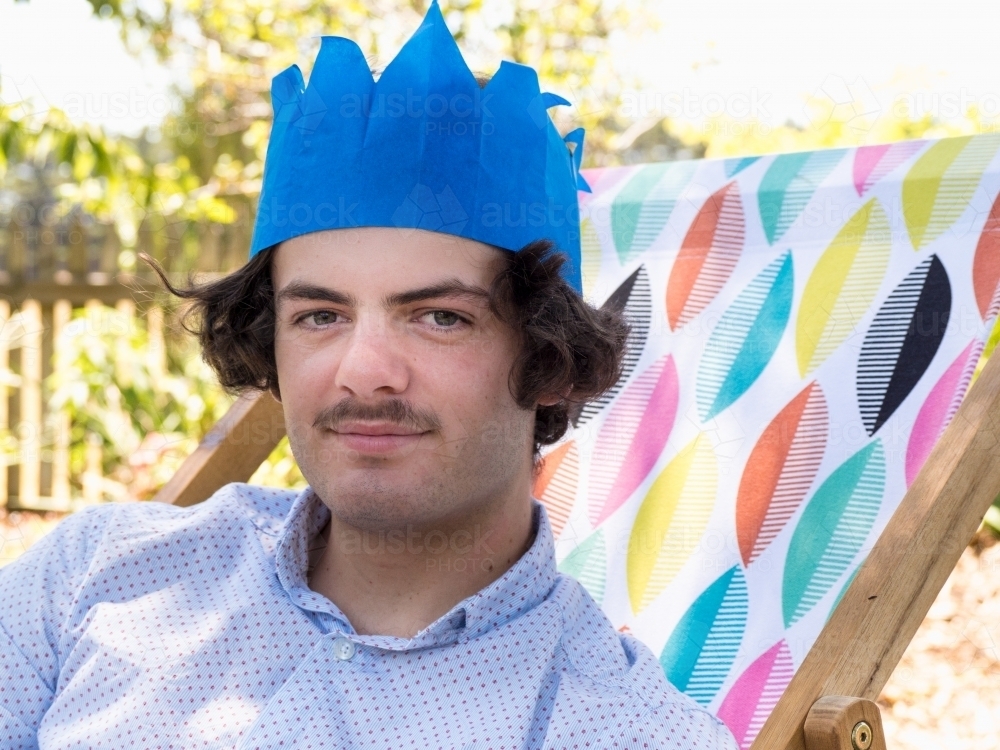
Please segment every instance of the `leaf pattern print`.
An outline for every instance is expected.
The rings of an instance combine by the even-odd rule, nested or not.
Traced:
[[[708,198],[699,211],[686,235],[672,269],[667,286],[667,314],[670,327],[674,330],[688,323],[710,303],[729,279],[742,253],[745,231],[745,218],[737,182],[730,182]]]
[[[625,185],[614,199],[611,208],[611,221],[614,244],[622,264],[627,263],[639,254],[651,247],[669,220],[678,199],[694,173],[697,163],[692,160],[651,164],[642,167]]]
[[[857,396],[862,419],[869,435],[874,435],[910,393],[931,363],[945,335],[951,308],[951,288],[947,273],[937,255],[932,255],[919,264],[894,290],[880,308],[865,337],[859,357],[857,375]]]
[[[593,401],[572,406],[569,412],[569,417],[574,426],[579,426],[587,422],[603,410],[620,391],[633,372],[644,350],[650,326],[652,314],[652,305],[649,278],[644,265],[640,266],[609,297],[601,308],[623,313],[630,326],[622,370],[619,380],[609,391]]]
[[[598,434],[591,460],[589,491],[590,519],[595,527],[599,525],[622,505],[647,477],[664,449],[674,423],[678,402],[678,375],[672,356],[666,355],[643,372],[616,400]]]
[[[775,351],[786,327],[790,314],[794,284],[791,252],[788,252],[771,263],[745,288],[722,316],[709,338],[698,370],[696,392],[699,411],[702,420],[707,421],[736,401],[762,373]]]
[[[919,151],[926,145],[927,141],[916,140],[860,147],[855,151],[853,169],[854,185],[858,195],[863,196],[868,189],[885,177]]]
[[[768,242],[773,244],[780,239],[801,213],[819,186],[842,159],[845,149],[828,150],[778,155],[774,157],[758,188],[758,204],[762,223]]]
[[[721,687],[737,654],[746,626],[748,606],[747,586],[743,572],[737,565],[726,572],[703,592],[685,613],[661,652],[660,662],[670,683],[704,705],[709,704]]]
[[[590,218],[583,218],[581,222],[581,271],[584,296],[589,298],[593,291],[600,273],[601,263],[601,250],[600,241]]]
[[[920,409],[912,428],[906,451],[905,477],[907,488],[911,484],[936,443],[956,412],[970,384],[983,347],[981,339],[969,343],[935,384]]]
[[[559,566],[560,571],[578,580],[598,604],[602,603],[605,590],[607,557],[603,531],[598,530],[587,538],[566,557]]]
[[[846,340],[856,332],[857,325],[867,313],[882,283],[888,263],[891,247],[891,234],[887,216],[876,200],[872,198],[844,225],[814,267],[802,295],[796,329],[796,348],[800,375],[804,376],[818,367]]]
[[[632,527],[627,553],[627,573],[629,596],[634,612],[639,612],[655,599],[673,580],[698,544],[706,527],[714,505],[718,479],[718,465],[708,435],[701,433],[676,455],[657,478],[645,496]]]
[[[750,157],[741,157],[725,159],[723,163],[725,176],[731,178],[751,165],[762,157],[756,156]]]
[[[737,537],[744,565],[749,566],[777,536],[800,506],[818,471],[826,445],[829,421],[826,399],[820,386],[814,381],[808,385],[785,406],[769,424],[754,447],[747,461],[738,490],[736,506]]]
[[[982,319],[987,321],[995,317],[1000,306],[1000,192],[993,203],[978,241],[973,262],[972,274],[977,305]]]
[[[914,249],[919,251],[947,231],[966,210],[979,184],[984,170],[992,159],[1000,143],[1000,135],[986,134],[978,136],[967,136],[943,139],[932,144],[917,160],[904,178],[902,188],[902,201],[903,215]]]
[[[865,541],[878,513],[885,486],[885,453],[880,439],[876,439],[851,457],[831,473],[809,501],[793,533],[785,563],[782,591],[782,602],[785,625],[789,627],[809,611],[827,593],[853,561]]]
[[[545,506],[552,530],[553,538],[557,540],[570,515],[577,494],[579,467],[579,456],[575,440],[569,440],[544,456],[533,486],[533,495]]]
[[[758,658],[753,663],[737,680],[724,699],[717,714],[732,732],[741,750],[749,750],[764,724],[791,680],[795,670],[790,651],[786,642],[781,640]]]

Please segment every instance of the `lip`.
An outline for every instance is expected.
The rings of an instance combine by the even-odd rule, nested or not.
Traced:
[[[347,422],[340,425],[333,431],[339,435],[386,436],[409,436],[420,435],[424,432],[395,423],[383,422]]]
[[[412,428],[393,423],[352,422],[340,424],[332,433],[339,444],[346,450],[355,452],[360,455],[377,456],[386,456],[411,451],[426,433]]]

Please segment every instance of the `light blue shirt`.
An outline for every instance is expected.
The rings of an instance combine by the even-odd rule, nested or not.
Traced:
[[[0,746],[4,748],[404,748],[464,750],[523,748],[638,748],[736,750],[731,734],[717,719],[671,686],[651,652],[631,636],[617,633],[581,585],[556,571],[551,531],[543,508],[535,503],[536,537],[528,552],[499,579],[461,603],[411,639],[357,634],[337,606],[307,586],[308,548],[330,515],[311,489],[297,493],[232,483],[191,509],[146,502],[97,506],[70,517],[16,561],[0,569]]]

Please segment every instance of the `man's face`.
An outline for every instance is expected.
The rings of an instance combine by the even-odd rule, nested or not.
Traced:
[[[306,479],[340,521],[368,531],[462,522],[530,489],[534,411],[518,407],[509,391],[509,376],[518,348],[514,333],[490,314],[486,294],[498,268],[501,251],[475,241],[427,231],[371,227],[313,233],[284,242],[275,254],[272,271],[276,295],[275,349],[280,394],[292,450]]]

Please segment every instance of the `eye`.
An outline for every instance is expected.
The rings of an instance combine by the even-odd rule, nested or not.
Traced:
[[[311,311],[303,315],[296,322],[308,322],[316,326],[322,326],[331,324],[337,322],[341,316],[336,312],[328,310]]]
[[[445,310],[437,310],[426,313],[423,318],[432,320],[435,325],[444,328],[452,328],[463,322],[463,318],[454,312]]]

